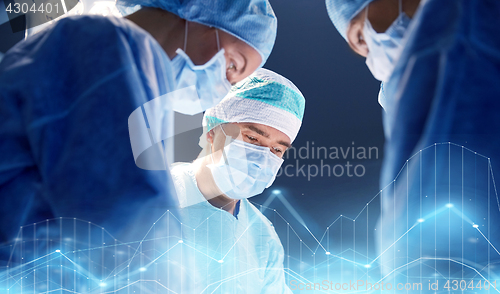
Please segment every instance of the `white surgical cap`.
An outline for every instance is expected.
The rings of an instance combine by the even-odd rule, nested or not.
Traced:
[[[262,56],[262,61],[261,66],[265,63],[271,52],[275,42],[277,31],[277,20],[273,10],[268,0],[219,0],[215,1],[205,0],[117,0],[117,6],[133,7],[137,5],[144,7],[156,7],[171,12],[184,19],[220,29],[242,40],[255,49]]]
[[[326,0],[326,5],[329,16],[336,28],[345,40],[347,41],[347,31],[350,21],[373,0]]]
[[[225,123],[242,123],[242,122],[263,124],[274,128],[284,133],[293,141],[297,135],[301,125],[305,108],[305,99],[297,87],[289,80],[269,70],[261,68],[242,81],[233,86],[230,92],[220,103],[206,111],[203,120],[204,133],[201,138],[200,145],[203,149],[203,143],[206,137],[206,133],[218,125]]]

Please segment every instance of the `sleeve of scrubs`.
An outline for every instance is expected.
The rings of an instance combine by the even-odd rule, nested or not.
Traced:
[[[6,54],[0,66],[0,193],[3,202],[0,208],[0,243],[14,238],[20,226],[50,218],[67,217],[85,220],[103,227],[114,236],[123,239],[141,237],[160,215],[177,204],[168,171],[150,171],[140,169],[134,164],[128,130],[128,117],[137,108],[146,102],[167,92],[169,84],[169,68],[165,61],[165,54],[152,37],[127,20],[94,16],[64,18],[50,28],[17,45]]]
[[[292,293],[290,289],[286,284],[284,273],[284,269],[283,265],[284,261],[284,250],[279,238],[272,228],[274,234],[274,238],[270,240],[270,248],[268,261],[266,269],[264,285],[262,293]]]

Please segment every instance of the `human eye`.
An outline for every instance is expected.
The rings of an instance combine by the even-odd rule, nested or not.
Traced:
[[[249,135],[246,135],[247,138],[252,142],[257,142],[258,141],[257,138],[254,137]]]
[[[281,154],[284,152],[279,148],[275,147],[271,148],[273,149],[274,153]]]
[[[235,60],[230,60],[230,62],[227,68],[228,71],[237,71],[237,67],[235,62],[233,61]]]

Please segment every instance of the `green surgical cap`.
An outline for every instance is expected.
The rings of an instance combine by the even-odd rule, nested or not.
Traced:
[[[220,124],[234,122],[240,123],[247,122],[263,124],[274,128],[284,133],[293,141],[298,133],[302,122],[305,108],[305,100],[302,94],[299,90],[292,82],[280,75],[266,69],[260,69],[242,81],[233,86],[228,95],[216,106],[207,110],[204,116],[203,123],[205,132],[209,131]]]

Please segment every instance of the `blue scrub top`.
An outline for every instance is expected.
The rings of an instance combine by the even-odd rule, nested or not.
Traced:
[[[184,278],[186,286],[183,290],[187,293],[292,293],[286,284],[283,264],[284,260],[284,250],[279,238],[271,222],[252,204],[246,199],[240,200],[238,206],[237,217],[221,209],[212,206],[201,193],[198,187],[192,163],[178,163],[171,170],[180,203],[188,205],[179,210],[183,241],[182,245],[183,254],[187,256],[182,259],[182,267],[187,274]]]
[[[386,98],[384,123],[386,136],[383,168],[381,178],[381,188],[387,187],[382,193],[382,216],[378,229],[380,243],[379,252],[389,249],[382,258],[382,263],[386,262],[385,273],[405,263],[414,261],[423,256],[436,256],[453,257],[472,265],[484,274],[493,269],[486,265],[499,261],[500,257],[485,237],[498,249],[500,245],[500,209],[492,177],[500,178],[500,0],[459,0],[453,1],[429,0],[423,1],[410,26],[408,42],[391,78],[384,86]],[[440,274],[446,275],[449,270],[460,273],[463,267],[447,261]],[[449,204],[453,204],[453,209],[437,215],[432,214]],[[424,222],[405,234],[420,218],[425,218]],[[466,267],[464,276],[477,274]],[[485,236],[484,238],[472,224],[476,224]],[[403,235],[394,247],[390,245]]]
[[[84,220],[103,227],[119,241],[140,240],[155,221],[168,209],[178,205],[168,171],[149,171],[138,168],[134,162],[128,130],[128,116],[146,102],[171,91],[174,84],[168,56],[152,36],[127,19],[96,16],[79,16],[62,19],[44,31],[18,44],[7,53],[0,64],[0,182],[0,243],[12,241],[21,226],[53,218],[66,217]]]

